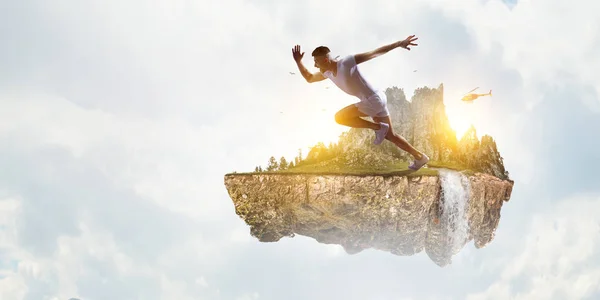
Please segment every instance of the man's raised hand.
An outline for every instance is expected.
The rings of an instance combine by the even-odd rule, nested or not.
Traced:
[[[303,59],[304,52],[300,52],[300,47],[299,45],[295,45],[292,49],[292,52],[294,60],[297,62],[301,61],[302,57]]]
[[[410,51],[411,49],[408,47],[411,46],[415,46],[419,45],[415,43],[412,43],[418,39],[419,38],[415,38],[415,35],[412,35],[403,40],[404,41],[400,41],[399,46],[400,47],[404,48]]]

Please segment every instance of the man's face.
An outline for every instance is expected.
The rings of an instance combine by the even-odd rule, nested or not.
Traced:
[[[314,59],[315,64],[314,66],[318,68],[323,72],[327,70],[327,64],[329,60],[327,56],[326,55],[323,55],[319,56],[315,56]]]

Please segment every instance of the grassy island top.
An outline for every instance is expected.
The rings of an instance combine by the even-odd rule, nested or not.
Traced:
[[[358,165],[352,166],[333,163],[335,162],[325,162],[302,165],[295,167],[265,171],[243,172],[240,173],[236,172],[226,174],[226,176],[233,175],[255,175],[259,174],[296,175],[304,174],[325,175],[338,175],[361,176],[407,176],[411,177],[426,176],[438,176],[438,169],[449,169],[463,172],[467,175],[475,173],[474,171],[457,163],[447,162],[440,162],[430,161],[426,166],[415,172],[415,171],[408,169],[409,162],[400,161],[396,161],[382,167],[375,167],[367,165]]]

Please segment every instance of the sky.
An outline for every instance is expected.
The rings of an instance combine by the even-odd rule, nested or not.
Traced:
[[[596,1],[525,0],[521,1],[476,0],[336,1],[159,0],[151,1],[0,0],[0,169],[0,299],[239,299],[600,299],[600,188],[597,171],[600,166],[600,82],[595,71],[600,69],[600,3]],[[236,214],[223,182],[224,174],[266,165],[270,156],[291,158],[320,141],[335,141],[347,128],[334,122],[335,111],[356,101],[325,81],[308,85],[300,76],[290,50],[298,43],[306,53],[302,62],[313,72],[311,50],[325,44],[338,56],[372,50],[415,34],[419,44],[411,50],[397,49],[359,66],[370,82],[381,88],[400,86],[410,98],[416,87],[444,85],[444,100],[451,123],[460,134],[472,123],[479,133],[493,136],[515,185],[510,201],[505,203],[495,239],[482,250],[468,244],[445,269],[437,266],[423,253],[402,258],[376,249],[349,256],[338,245],[324,245],[306,237],[285,238],[276,243],[260,243],[249,235],[249,228]],[[467,106],[458,99],[476,86],[481,93],[493,89],[493,95]]]

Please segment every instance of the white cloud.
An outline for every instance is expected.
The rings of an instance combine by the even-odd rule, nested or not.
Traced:
[[[523,240],[523,245],[513,251],[518,251],[514,257],[506,256],[504,265],[496,267],[488,271],[500,273],[500,277],[482,293],[469,295],[469,300],[482,299],[579,299],[590,297],[595,293],[600,292],[600,263],[593,259],[598,257],[600,245],[600,224],[596,216],[600,210],[600,195],[582,195],[565,199],[541,213],[534,215]]]
[[[0,279],[0,297],[3,299],[24,299],[25,295],[27,292],[27,286],[24,281],[20,278],[11,276],[3,275]]]
[[[510,10],[501,0],[482,1],[470,0],[450,4],[446,1],[432,1],[454,19],[460,20],[469,26],[470,31],[477,37],[476,41],[485,52],[501,46],[503,53],[502,62],[507,66],[517,69],[528,85],[543,82],[561,85],[560,72],[567,72],[576,74],[581,82],[594,84],[597,92],[600,92],[600,85],[592,73],[600,66],[600,58],[597,51],[600,46],[600,37],[595,29],[599,25],[595,13],[600,7],[600,3],[582,0],[573,2],[533,0],[520,1]],[[561,18],[564,22],[555,22]]]
[[[248,293],[244,294],[241,296],[236,298],[236,300],[254,300],[259,299],[259,294],[256,292],[252,292],[254,293]]]
[[[209,286],[205,278],[203,277],[204,276],[200,277],[196,279],[196,283],[202,287],[207,287]]]
[[[64,99],[46,96],[11,95],[3,97],[1,116],[5,121],[5,126],[0,127],[0,137],[14,140],[13,148],[34,149],[39,147],[52,146],[68,149],[74,157],[88,161],[119,186],[132,187],[142,196],[153,200],[165,207],[181,213],[210,218],[217,211],[226,207],[223,202],[214,202],[223,194],[218,189],[209,188],[222,183],[222,178],[206,175],[216,161],[230,168],[226,153],[222,151],[226,136],[210,127],[199,125],[194,126],[184,121],[172,119],[157,122],[146,118],[126,118],[96,110],[86,110]],[[211,143],[220,147],[209,147]]]
[[[0,281],[0,295],[7,299],[27,299],[36,295],[41,299],[65,299],[78,295],[85,299],[102,299],[108,297],[135,297],[169,299],[176,296],[180,299],[198,299],[189,293],[193,288],[173,274],[159,270],[156,263],[129,254],[123,249],[132,246],[125,243],[118,243],[109,232],[100,228],[82,216],[77,235],[63,235],[57,238],[56,251],[49,257],[36,256],[24,249],[19,249],[3,259],[18,261],[16,268],[3,270],[4,276]],[[149,283],[141,286],[131,286],[121,281],[133,280]],[[18,241],[3,241],[2,246],[14,247],[18,245]],[[198,282],[201,288],[207,289],[208,285],[202,276]],[[16,225],[8,226],[3,230],[16,231]],[[2,207],[11,200],[4,200]],[[157,295],[154,291],[161,291]],[[21,217],[16,213],[16,217]]]

